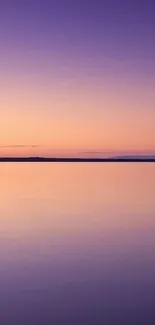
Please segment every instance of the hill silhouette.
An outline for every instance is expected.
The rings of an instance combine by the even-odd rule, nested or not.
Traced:
[[[155,162],[155,156],[116,156],[118,157],[102,158],[68,158],[46,157],[0,157],[0,162]]]

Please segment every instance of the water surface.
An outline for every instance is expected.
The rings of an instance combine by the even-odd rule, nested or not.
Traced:
[[[155,257],[155,164],[111,163],[83,163],[10,163],[6,164],[0,163],[0,324],[7,325],[35,324],[72,325],[123,325],[130,324],[134,325],[155,324]]]

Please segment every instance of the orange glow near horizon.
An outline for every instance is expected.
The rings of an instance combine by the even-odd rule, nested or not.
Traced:
[[[19,81],[16,77],[14,81],[10,77],[8,87],[5,83],[2,89],[1,104],[3,108],[1,113],[0,148],[0,156],[54,156],[80,156],[87,152],[91,152],[95,154],[101,153],[101,156],[107,153],[115,154],[119,153],[126,154],[130,153],[153,154],[155,151],[155,132],[154,128],[155,112],[152,107],[155,103],[155,97],[153,93],[149,88],[145,92],[142,96],[143,85],[141,91],[137,89],[137,94],[129,82],[124,86],[122,81],[118,87],[116,79],[109,86],[104,78],[98,78],[98,83],[92,78],[79,76],[72,85],[72,80],[61,78],[54,83],[54,76],[50,81],[51,87],[45,87],[44,82],[34,84],[37,80],[35,76],[29,77],[26,81],[24,76]],[[145,108],[149,105],[148,109]]]

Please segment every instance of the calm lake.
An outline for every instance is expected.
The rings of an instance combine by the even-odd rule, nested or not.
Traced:
[[[155,177],[155,164],[142,163],[0,163],[0,324],[5,325],[112,325],[149,325],[155,324]]]

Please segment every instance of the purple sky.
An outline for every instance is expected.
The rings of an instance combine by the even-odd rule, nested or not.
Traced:
[[[3,126],[0,142],[1,146],[31,145],[40,144],[48,147],[48,155],[57,150],[66,152],[83,150],[94,151],[131,152],[137,149],[141,152],[154,152],[155,146],[155,133],[152,122],[155,117],[155,98],[154,94],[155,76],[155,1],[90,1],[64,1],[31,0],[23,1],[6,1],[0,2],[0,67],[1,71],[0,84],[2,91],[0,101]],[[82,133],[78,134],[72,131],[77,121]],[[133,137],[129,126],[138,117],[138,122],[133,128]],[[44,136],[36,135],[39,129],[43,130]],[[138,135],[137,143],[132,143],[136,136],[136,131]],[[25,134],[23,130],[23,122],[27,123],[25,127]],[[122,133],[117,132],[122,124]],[[49,128],[48,134],[44,133],[45,128]],[[126,135],[126,126],[130,129]],[[17,122],[15,131],[15,116]],[[50,120],[53,133],[50,130]],[[29,133],[30,125],[33,131]],[[119,139],[112,141],[111,137]],[[106,132],[102,132],[102,125]],[[120,141],[123,136],[124,142]],[[94,137],[90,138],[93,132]]]

